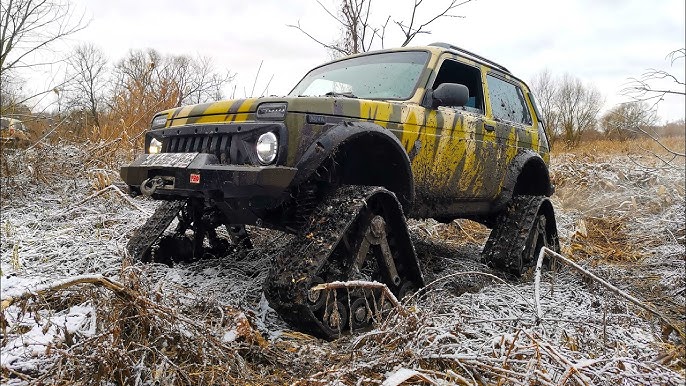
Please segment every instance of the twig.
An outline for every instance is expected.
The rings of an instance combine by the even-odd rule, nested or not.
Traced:
[[[408,313],[395,296],[384,283],[363,281],[355,280],[357,281],[350,281],[342,282],[338,281],[320,284],[312,288],[311,291],[331,289],[352,288],[357,288],[380,289],[385,297],[398,309],[401,315],[405,315]]]
[[[266,94],[268,90],[268,88],[272,81],[274,77],[273,73],[266,85],[263,91],[260,96],[260,97],[264,97]]]
[[[13,375],[18,377],[25,381],[29,382],[33,380],[34,379],[25,374],[18,372],[7,366],[1,364],[0,368],[2,371],[6,371]]]
[[[83,199],[76,204],[69,208],[54,214],[50,216],[51,218],[58,217],[65,215],[69,213],[86,202],[96,197],[101,195],[110,190],[114,190],[122,198],[129,204],[145,214],[149,216],[149,212],[135,203],[129,199],[130,198],[115,185],[108,185],[108,186],[94,193]]]
[[[481,243],[479,242],[467,232],[464,229],[459,222],[460,221],[453,221],[453,222],[460,230],[469,240],[470,241],[475,244],[480,245]]]
[[[546,248],[542,248],[539,254],[537,261],[535,272],[534,292],[536,312],[536,325],[539,325],[543,317],[543,314],[540,299],[540,284],[542,265],[543,259],[546,253]]]
[[[254,91],[257,81],[258,80],[262,65],[263,65],[263,60],[261,61],[254,79],[254,82],[252,87],[251,92],[249,97],[252,98],[254,93]]]
[[[577,380],[581,385],[587,386],[593,384],[591,380],[586,376],[580,372],[578,367],[574,364],[570,362],[567,358],[560,353],[548,343],[535,339],[532,334],[525,330],[522,330],[523,333],[527,335],[532,342],[536,342],[538,346],[544,349],[548,353],[551,358],[555,360],[561,364],[566,368],[565,375],[569,374],[571,376]]]
[[[335,51],[341,54],[345,55],[349,54],[346,51],[336,46],[331,44],[327,44],[319,40],[309,33],[304,30],[300,25],[300,22],[298,21],[297,25],[287,24],[287,27],[290,27],[298,30],[304,34],[312,40],[324,47]]]
[[[145,209],[141,207],[130,199],[130,197],[123,192],[122,192],[120,188],[115,185],[110,185],[106,188],[110,188],[113,190],[128,203],[143,213],[147,215],[151,214]]]
[[[33,290],[29,290],[17,296],[9,296],[2,300],[0,304],[0,311],[4,311],[5,309],[18,301],[36,296],[44,296],[49,293],[59,291],[78,284],[91,284],[101,286],[111,290],[121,296],[130,297],[132,296],[131,292],[122,284],[116,281],[100,275],[84,275],[70,278],[39,287]]]

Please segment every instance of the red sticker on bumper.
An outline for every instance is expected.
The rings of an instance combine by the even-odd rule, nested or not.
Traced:
[[[200,182],[200,174],[195,174],[191,173],[190,176],[190,183],[197,184],[201,183]]]

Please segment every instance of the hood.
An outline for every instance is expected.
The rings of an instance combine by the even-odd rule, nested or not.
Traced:
[[[182,107],[165,111],[161,114],[166,113],[171,122],[168,126],[175,126],[189,124],[239,122],[255,120],[255,111],[260,104],[271,102],[287,102],[287,112],[335,116],[362,119],[372,119],[391,122],[399,122],[403,104],[396,102],[359,99],[340,97],[293,97],[271,98],[259,98],[228,100]]]

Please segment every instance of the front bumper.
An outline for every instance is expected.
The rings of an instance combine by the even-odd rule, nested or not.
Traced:
[[[272,201],[280,197],[292,181],[297,169],[283,166],[250,166],[221,164],[215,155],[202,153],[163,153],[161,154],[144,154],[140,156],[129,165],[121,168],[120,174],[125,183],[135,191],[141,191],[141,185],[147,180],[153,179],[164,182],[154,189],[153,198],[203,197],[229,201],[247,199],[251,201]]]

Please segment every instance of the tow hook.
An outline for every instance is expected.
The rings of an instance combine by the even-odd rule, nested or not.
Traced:
[[[152,196],[158,188],[164,186],[164,180],[160,177],[153,177],[155,178],[150,178],[143,181],[140,186],[140,190],[143,195],[148,196]]]

